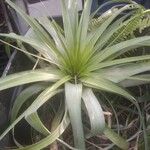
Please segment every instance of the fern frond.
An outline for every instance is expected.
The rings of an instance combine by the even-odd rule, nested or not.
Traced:
[[[110,46],[126,40],[129,39],[135,38],[136,34],[135,36],[135,31],[137,31],[137,29],[140,33],[145,29],[149,27],[150,27],[150,11],[149,11],[142,9],[138,11],[137,10],[136,16],[135,14],[133,18],[132,16],[132,19],[127,23],[129,24],[127,24],[121,28],[115,33],[112,36],[109,40],[107,44],[106,45],[106,46]],[[133,50],[122,55],[121,56],[122,57],[132,56],[134,52],[134,56],[135,55],[136,49],[133,49]],[[113,58],[115,58],[120,55],[119,53]]]
[[[97,29],[97,27],[98,27],[106,20],[114,13],[119,10],[118,9],[118,8],[115,7],[107,11],[103,14],[100,16],[96,18],[92,18],[89,24],[89,26],[88,30],[91,31],[95,29]]]
[[[142,9],[140,9],[136,11],[134,15],[131,19],[123,22],[124,24],[124,26],[123,26],[116,31],[110,38],[108,41],[109,42],[105,45],[110,46],[126,40],[127,39],[131,39],[133,37],[134,33],[134,32],[137,28],[137,26],[139,23],[139,21],[143,15],[143,13]]]
[[[136,12],[136,13],[126,25],[121,28],[115,33],[112,36],[109,40],[107,44],[105,45],[110,46],[112,46],[110,45],[116,44],[123,41],[127,39],[131,39],[134,35],[134,33],[137,29],[138,30],[141,32],[146,28],[150,27],[150,13],[149,11],[145,11],[142,9],[141,9]]]
[[[145,11],[142,7],[139,7],[133,14],[131,19],[123,22],[124,24],[125,25],[120,28],[113,34],[105,45],[104,47],[106,46],[110,46],[126,40],[127,39],[132,39],[134,37],[134,33],[137,29],[141,33],[145,28],[150,27],[150,13],[149,11]],[[114,8],[103,14],[105,15],[101,16],[100,16],[97,18],[92,19],[89,25],[89,31],[91,31],[95,29],[101,25],[105,20],[111,16],[114,12],[118,10],[117,8]]]
[[[148,15],[144,16],[141,20],[140,19],[138,24],[137,27],[138,28],[140,33],[142,33],[143,30],[149,27],[150,27],[150,15]]]

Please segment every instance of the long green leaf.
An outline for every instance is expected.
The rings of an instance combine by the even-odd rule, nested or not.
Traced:
[[[150,36],[142,36],[144,37],[135,38],[130,40],[124,41],[112,46],[105,49],[100,52],[99,54],[94,57],[94,59],[98,58],[99,59],[99,63],[100,62],[106,59],[115,54],[120,52],[123,53],[128,51],[134,48],[137,48],[143,46],[148,46],[150,45],[149,40],[150,42]]]
[[[128,63],[140,61],[146,60],[150,60],[150,55],[145,55],[141,56],[135,56],[126,58],[116,59],[115,60],[102,62],[96,65],[97,66],[93,66],[90,68],[93,68],[89,71],[92,71],[103,68],[117,65]]]
[[[45,102],[58,93],[62,91],[60,90],[56,90],[56,89],[69,80],[70,80],[70,77],[67,76],[58,81],[56,83],[49,87],[41,93],[31,105],[16,119],[2,134],[1,133],[0,140],[13,128],[14,128],[17,123],[25,117],[26,117],[33,113],[37,111],[38,108],[42,106]]]
[[[88,41],[88,44],[92,49],[93,47],[94,46],[96,42],[102,34],[107,28],[114,19],[122,12],[126,10],[132,9],[131,8],[132,5],[127,5],[125,6],[120,9],[117,10],[119,11],[117,11],[109,18],[99,27],[94,31],[90,34]]]
[[[76,84],[66,83],[65,86],[65,95],[66,103],[68,110],[69,114],[72,127],[74,139],[74,142],[75,148],[84,150],[85,148],[84,136],[82,123],[81,112],[81,104],[82,88],[82,84]]]
[[[11,111],[11,122],[13,122],[16,118],[20,110],[20,109],[25,102],[32,96],[39,93],[41,91],[45,89],[47,87],[44,85],[40,85],[36,84],[34,85],[29,87],[22,91],[19,95],[15,100],[14,105],[13,103],[13,107]]]
[[[74,38],[76,37],[73,36],[73,32],[71,24],[71,19],[69,15],[69,11],[67,7],[68,7],[67,4],[68,6],[68,1],[64,0],[59,1],[61,2],[62,15],[63,19],[63,23],[65,36],[67,44],[67,48],[69,49],[74,47]],[[70,7],[72,7],[71,4]]]
[[[126,91],[118,85],[114,83],[109,80],[106,79],[102,77],[97,78],[91,77],[92,78],[82,79],[82,81],[84,84],[84,85],[92,88],[101,90],[105,91],[110,92],[121,95],[128,99],[133,100],[135,100],[133,96],[132,96]]]
[[[65,39],[63,35],[62,35],[60,31],[58,31],[53,22],[54,21],[50,21],[47,17],[40,17],[42,18],[38,18],[38,20],[46,30],[48,33],[49,31],[49,33],[53,38],[57,47],[60,51],[62,54],[66,48],[65,45]]]
[[[64,107],[60,107],[60,108],[52,122],[52,131],[50,132],[41,121],[37,113],[37,112],[32,114],[27,117],[26,116],[26,121],[36,130],[40,133],[44,135],[47,135],[48,136],[53,134],[53,131],[55,131],[59,125],[60,125],[64,115]],[[74,150],[76,149],[72,147],[62,140],[56,137],[55,136],[55,140],[59,141],[60,143],[64,145],[70,149]],[[46,144],[52,144],[51,142],[49,143],[49,142]]]
[[[99,38],[94,48],[96,50],[94,51],[101,50],[106,43],[107,43],[111,36],[121,28],[127,24],[130,20],[128,20],[124,22],[123,21],[128,18],[131,14],[132,13],[128,13],[127,15],[121,17],[115,21],[114,20],[114,24],[113,22],[102,35],[101,38]]]
[[[30,107],[26,113],[25,117],[26,117],[31,114],[37,111],[37,109],[41,107],[47,100],[53,96],[52,93],[55,95],[58,93],[62,92],[64,90],[60,90],[54,91],[61,86],[61,85],[65,83],[69,80],[70,80],[70,77],[69,76],[65,76],[65,77],[58,81],[56,83],[49,87],[45,90],[37,97],[36,101],[33,102]]]
[[[55,58],[55,54],[52,53],[47,45],[43,43],[39,40],[35,39],[32,37],[33,38],[26,37],[19,35],[18,35],[14,33],[4,34],[5,33],[1,34],[3,33],[0,34],[1,37],[5,37],[20,41],[26,43],[30,45],[34,48],[44,56],[46,57],[44,58],[47,58],[51,60],[54,60]]]
[[[108,5],[113,4],[111,3],[116,3],[116,4],[121,2],[122,3],[127,3],[131,4],[129,3],[135,4],[130,0],[110,0],[106,2],[99,6],[100,7],[96,9],[98,10],[96,10],[91,14],[91,18],[93,18],[96,14],[99,10],[100,12],[100,10]]]
[[[38,112],[36,112],[31,114],[25,118],[28,123],[37,131],[43,134],[44,135],[48,136],[50,133],[50,131],[44,126],[43,125],[43,124],[40,119],[37,113]]]
[[[90,121],[91,126],[91,130],[90,131],[92,135],[96,135],[103,132],[103,131],[105,127],[105,120],[103,111],[100,104],[97,99],[92,90],[87,88],[88,89],[84,89],[83,91],[82,98],[86,107]]]
[[[85,2],[83,11],[81,17],[79,24],[78,30],[77,33],[78,37],[77,40],[78,48],[83,51],[86,45],[86,41],[88,29],[89,22],[90,16],[90,11],[92,3],[92,0],[86,0]]]
[[[68,126],[70,122],[68,116],[67,117],[67,112],[66,112],[61,123],[60,124],[52,133],[43,139],[36,143],[29,146],[25,146],[27,147],[16,149],[19,150],[40,150],[51,144],[59,137],[60,137],[61,134],[65,131]]]
[[[116,83],[118,83],[126,79],[128,79],[128,77],[130,77],[134,75],[138,75],[137,74],[145,72],[150,70],[150,62],[143,62],[139,63],[132,63],[129,65],[130,64],[122,65],[117,67],[117,66],[115,67],[103,69],[99,70],[99,73],[97,73],[101,76],[105,77],[105,78],[110,80]]]
[[[110,128],[106,126],[104,132],[105,136],[108,138],[115,144],[120,148],[124,150],[127,150],[129,147],[129,145],[127,141],[121,137],[111,129]]]
[[[19,15],[20,13],[20,15],[31,27],[35,32],[35,33],[40,40],[41,38],[41,41],[47,45],[48,45],[49,48],[51,52],[55,55],[55,54],[59,54],[59,52],[55,46],[53,41],[49,36],[47,33],[35,19],[30,16],[27,15],[23,10],[18,7],[12,2],[10,0],[6,0],[7,3],[14,9],[15,9],[15,10]]]
[[[150,82],[150,75],[148,74],[144,74],[142,75],[137,75],[130,77],[129,77],[125,80],[121,81],[119,84],[124,87],[129,87],[138,86],[144,84],[146,84]]]
[[[58,80],[62,77],[59,76],[59,74],[51,73],[51,71],[43,69],[38,69],[40,70],[26,71],[22,72],[13,74],[5,77],[1,78],[0,83],[0,90],[8,89],[9,88],[24,84],[36,82],[41,81],[49,81],[53,82]]]

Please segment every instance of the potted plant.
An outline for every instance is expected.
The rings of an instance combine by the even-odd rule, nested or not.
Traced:
[[[99,134],[104,134],[118,146],[122,149],[128,149],[128,143],[122,138],[111,130],[106,124],[103,109],[95,95],[95,91],[104,91],[120,95],[131,101],[137,108],[139,112],[141,120],[141,125],[143,125],[141,111],[135,97],[125,90],[125,87],[137,85],[149,82],[149,74],[143,73],[150,70],[150,55],[146,54],[141,56],[130,56],[123,55],[134,49],[150,45],[150,36],[134,37],[134,31],[138,29],[142,29],[149,25],[143,23],[150,10],[146,10],[141,6],[131,1],[124,1],[128,3],[123,6],[119,5],[105,13],[96,19],[93,19],[95,13],[91,14],[90,11],[92,0],[85,0],[84,7],[80,18],[77,10],[78,0],[62,0],[61,3],[62,8],[63,28],[62,28],[51,18],[40,18],[37,20],[29,16],[20,9],[12,2],[10,0],[6,0],[10,7],[14,8],[30,26],[33,32],[27,37],[21,36],[13,33],[7,34],[0,34],[1,37],[5,37],[13,39],[18,42],[18,46],[14,46],[1,39],[0,41],[14,47],[18,50],[23,52],[36,62],[32,70],[12,74],[0,79],[0,90],[3,90],[20,85],[31,84],[31,85],[25,88],[16,99],[13,106],[11,116],[11,125],[1,134],[0,139],[2,139],[11,129],[14,134],[14,128],[23,118],[36,130],[45,137],[32,145],[24,146],[15,141],[19,149],[42,149],[57,140],[62,143],[66,144],[59,138],[71,122],[74,140],[74,145],[75,149],[86,149],[85,143],[84,139]],[[58,99],[52,98],[56,95],[63,95],[62,105],[56,115],[51,133],[46,127],[41,120],[38,111],[42,105],[49,101]],[[84,131],[81,114],[83,110],[89,118],[91,128]],[[29,99],[32,99],[29,104],[26,104]],[[145,143],[145,149],[148,149],[146,141]],[[24,110],[23,106],[28,106]]]

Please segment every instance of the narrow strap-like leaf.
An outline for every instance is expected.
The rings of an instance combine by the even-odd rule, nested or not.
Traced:
[[[36,130],[42,134],[44,135],[48,135],[52,133],[44,126],[44,125],[41,121],[37,112],[36,112],[34,113],[33,113],[25,118],[28,123]],[[64,113],[64,108],[62,104],[61,106],[54,118],[52,122],[52,130],[50,131],[54,131],[55,130],[57,126],[59,126],[60,123],[63,117]]]
[[[58,126],[60,126],[62,120],[66,114],[67,109],[65,112],[63,105],[61,105],[62,107],[61,106],[57,113],[54,119],[53,118],[52,127],[52,131],[50,132],[41,121],[37,113],[38,112],[33,113],[27,117],[26,116],[26,121],[36,130],[40,133],[46,136],[52,135],[53,133],[53,131],[57,130]],[[57,137],[56,135],[55,140],[56,140],[60,142],[62,144],[70,149],[76,150],[75,149],[62,140],[58,138],[60,137],[59,136]],[[46,144],[52,144],[52,142],[48,143]]]
[[[60,90],[55,90],[58,88],[63,84],[69,80],[70,80],[70,77],[67,76],[63,78],[51,86],[49,87],[40,94],[36,99],[22,114],[12,123],[11,124],[0,136],[0,140],[13,128],[14,128],[17,123],[25,117],[26,117],[35,112],[36,112],[39,107],[40,107],[47,101],[52,97],[58,93],[62,91]]]
[[[73,132],[74,140],[74,142],[75,148],[85,150],[85,146],[84,137],[82,121],[81,114],[81,103],[82,89],[82,85],[80,84],[76,84],[66,83],[65,86],[65,95],[66,103],[68,110],[71,123]]]
[[[45,90],[43,89],[47,87],[44,85],[36,84],[34,85],[29,87],[22,91],[16,99],[13,105],[13,107],[11,111],[11,122],[13,122],[16,118],[20,110],[21,107],[22,109],[22,105],[27,101],[28,101],[29,98],[35,94],[36,94],[42,90]],[[16,140],[15,135],[15,130],[13,127],[12,131],[13,139],[15,143],[19,148],[23,147],[23,145],[22,145]]]
[[[73,47],[71,46],[74,46],[74,38],[76,37],[73,36],[73,32],[71,24],[71,20],[69,15],[69,11],[67,7],[68,3],[66,0],[62,0],[60,1],[61,3],[62,15],[63,19],[64,31],[67,44],[67,48],[69,49]]]
[[[34,48],[39,52],[42,53],[42,54],[44,57],[49,59],[52,60],[56,57],[55,56],[50,50],[48,46],[47,48],[47,45],[42,42],[36,38],[36,39],[32,37],[33,38],[27,37],[23,37],[25,36],[18,35],[14,33],[11,33],[7,34],[1,33],[0,35],[1,37],[5,37],[16,40],[22,42],[26,43],[30,45]]]
[[[140,73],[142,73],[150,70],[150,62],[142,62],[140,63],[132,63],[131,65],[131,62],[129,66],[129,64],[123,65],[121,67],[121,65],[117,67],[113,67],[108,69],[109,68],[103,69],[101,69],[98,74],[101,76],[101,75],[105,78],[110,80],[116,83],[118,83],[122,81]]]
[[[56,91],[56,89],[60,87],[61,85],[65,83],[69,80],[71,79],[69,78],[71,77],[67,76],[58,81],[56,83],[49,87],[44,91],[37,97],[36,101],[33,102],[30,107],[26,113],[25,117],[26,117],[31,114],[35,112],[39,108],[50,98],[58,93],[62,92],[63,90],[60,89]]]
[[[77,34],[78,36],[77,40],[78,48],[83,51],[84,49],[85,48],[87,35],[89,22],[90,16],[90,11],[92,3],[92,0],[86,0],[84,6],[84,7],[80,20]]]
[[[96,135],[103,132],[103,131],[105,127],[105,120],[103,111],[100,104],[97,99],[92,90],[87,88],[88,89],[84,89],[83,91],[82,98],[86,107],[86,111],[87,110],[90,121],[91,129],[90,131],[92,135]]]
[[[102,35],[101,38],[99,38],[95,46],[94,47],[94,51],[101,50],[105,44],[106,44],[113,34],[119,30],[121,28],[127,24],[130,20],[130,19],[124,22],[123,21],[132,14],[130,13],[126,14],[125,16],[121,17],[115,21],[114,20],[114,24],[113,22]]]
[[[14,142],[18,148],[23,148],[23,145],[22,145],[17,141],[15,137],[15,132],[13,127],[12,132],[12,137]]]
[[[129,145],[127,141],[121,137],[110,128],[106,126],[104,132],[105,136],[110,140],[116,145],[120,148],[124,150],[127,150],[129,147]]]
[[[11,122],[13,122],[16,118],[20,110],[20,109],[26,101],[28,101],[29,98],[34,95],[39,93],[41,91],[45,89],[47,87],[43,85],[34,84],[36,85],[34,85],[29,87],[22,91],[17,97],[18,98],[16,98],[11,111]]]
[[[65,46],[64,47],[65,42],[64,44],[65,40],[65,38],[63,36],[57,29],[54,25],[52,21],[51,21],[46,17],[40,17],[42,18],[38,18],[38,20],[46,30],[48,33],[49,31],[49,33],[53,38],[57,47],[61,53],[64,52]]]
[[[119,11],[117,11],[110,17],[99,27],[89,35],[88,40],[88,44],[92,49],[93,47],[94,46],[96,42],[103,33],[114,19],[122,12],[126,10],[132,9],[131,8],[132,5],[127,5],[125,6],[120,9],[117,10]]]
[[[59,135],[63,135],[62,134],[66,129],[68,126],[70,122],[68,116],[67,117],[67,112],[66,112],[61,123],[60,124],[52,133],[38,142],[29,146],[25,146],[27,147],[16,149],[19,150],[40,150],[51,144],[59,137],[61,136]]]
[[[43,124],[40,119],[37,113],[38,112],[35,112],[31,114],[25,118],[28,123],[37,131],[43,134],[43,135],[47,135],[46,136],[50,134],[50,131],[44,126],[43,125]]]
[[[59,74],[52,73],[49,71],[42,69],[38,69],[40,70],[34,70],[21,72],[19,73],[15,73],[11,75],[1,78],[0,83],[0,90],[2,90],[6,89],[20,85],[41,81],[49,81],[53,82],[59,80],[57,79],[61,79],[60,78]]]
[[[124,41],[109,47],[100,52],[98,55],[93,58],[94,59],[98,58],[99,59],[99,63],[100,62],[117,53],[120,53],[121,51],[121,55],[122,54],[134,48],[137,48],[143,46],[148,46],[150,45],[149,40],[150,42],[150,36],[142,36],[144,37],[132,38],[134,39]]]
[[[124,87],[129,87],[138,86],[143,84],[150,83],[150,74],[144,74],[142,75],[137,75],[130,77],[129,77],[125,80],[121,81],[119,84]]]
[[[110,92],[121,95],[128,99],[134,100],[136,99],[125,90],[118,85],[112,82],[111,81],[101,77],[97,78],[93,78],[95,77],[91,78],[83,79],[82,81],[84,84],[85,85],[89,87],[90,87],[101,90],[105,91]]]
[[[93,18],[97,13],[99,11],[103,8],[107,6],[108,5],[109,5],[113,3],[121,3],[119,2],[124,3],[130,3],[133,1],[127,0],[110,0],[102,4],[91,14],[91,18]]]
[[[47,33],[35,19],[28,15],[21,9],[12,2],[10,0],[6,0],[7,3],[14,9],[15,9],[16,12],[20,14],[23,19],[28,23],[35,32],[36,36],[40,38],[39,39],[49,47],[51,51],[54,55],[57,54],[59,54],[59,52],[55,45],[54,44],[53,40],[50,37]]]
[[[144,55],[142,56],[137,56],[125,58],[117,59],[110,61],[102,62],[97,65],[93,67],[92,67],[91,71],[92,71],[103,68],[112,66],[117,65],[128,63],[140,61],[146,60],[150,60],[150,55]]]

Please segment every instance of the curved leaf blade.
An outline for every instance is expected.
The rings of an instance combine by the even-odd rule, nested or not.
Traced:
[[[32,96],[35,94],[39,94],[38,93],[46,88],[46,86],[42,85],[36,85],[38,84],[31,86],[22,91],[16,99],[13,105],[11,112],[11,122],[13,122],[16,118],[18,114],[20,109],[25,102]]]
[[[66,112],[61,123],[60,124],[52,133],[43,139],[36,143],[29,146],[25,146],[27,147],[16,149],[19,150],[36,150],[34,149],[38,150],[42,149],[54,142],[58,137],[60,137],[61,134],[65,131],[68,126],[70,122],[68,116],[67,117],[67,112]]]
[[[80,84],[76,84],[66,83],[65,86],[65,95],[66,103],[69,114],[70,119],[72,127],[74,139],[74,142],[75,148],[84,150],[85,148],[84,136],[83,129],[81,114],[81,103],[82,89],[82,85]]]
[[[129,145],[127,141],[121,137],[110,128],[106,126],[104,132],[105,136],[109,139],[120,148],[124,150],[127,150],[129,147]]]
[[[58,88],[63,84],[69,80],[70,80],[70,77],[67,76],[58,81],[56,83],[49,87],[40,94],[36,99],[22,114],[7,128],[0,136],[0,141],[13,127],[14,129],[15,125],[25,117],[26,117],[33,113],[37,111],[37,109],[41,106],[48,100],[59,92],[61,92],[61,90],[57,90],[57,88]]]
[[[90,121],[91,126],[91,130],[90,131],[92,135],[96,135],[103,132],[103,131],[105,127],[105,120],[102,108],[100,104],[97,99],[92,90],[87,88],[88,89],[84,89],[83,91],[82,98],[86,107]]]
[[[125,90],[109,80],[106,79],[102,77],[96,78],[93,77],[93,78],[82,79],[82,83],[83,82],[85,86],[97,89],[102,90],[113,93],[121,95],[128,99],[133,100],[134,100],[136,99],[132,96],[126,91]]]
[[[40,70],[23,71],[25,72],[15,73],[14,74],[4,77],[2,77],[0,81],[0,90],[2,90],[6,89],[20,85],[26,84],[29,83],[37,82],[42,81],[49,81],[53,82],[59,80],[61,78],[59,74],[57,73],[50,73],[52,72],[44,69],[39,69]]]

